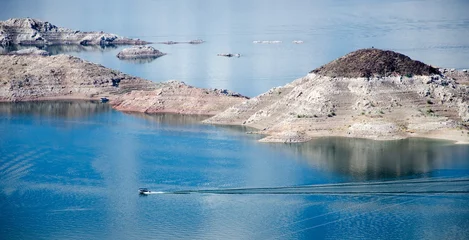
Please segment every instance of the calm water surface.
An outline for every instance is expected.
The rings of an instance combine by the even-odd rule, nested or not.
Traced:
[[[0,239],[341,239],[469,239],[469,146],[419,139],[385,142],[356,139],[326,138],[295,145],[257,143],[260,136],[244,134],[249,129],[203,125],[198,123],[204,116],[194,117],[167,115],[129,115],[111,110],[107,105],[87,102],[46,102],[40,103],[0,104]],[[123,47],[111,48],[58,46],[46,48],[53,54],[68,53],[134,75],[157,81],[176,79],[198,87],[227,88],[251,97],[305,75],[308,71],[356,49],[371,46],[395,50],[427,63],[444,67],[469,68],[469,0],[332,1],[228,1],[224,0],[166,1],[153,0],[115,1],[2,0],[0,10],[0,20],[15,17],[33,17],[49,21],[59,26],[86,31],[100,30],[151,41],[205,39],[206,43],[199,45],[152,45],[169,55],[150,61],[132,62],[118,60],[115,56]],[[289,194],[281,187],[292,186],[307,192],[310,185],[349,182],[365,183],[362,194],[342,194],[350,189],[340,185],[334,188],[337,194]],[[138,186],[168,192],[183,190],[222,190],[217,194],[158,194],[141,197],[136,192]],[[383,181],[400,181],[393,187],[403,190],[397,194],[365,194],[379,187],[392,191]],[[255,194],[222,194],[225,189],[236,188]],[[241,58],[222,58],[215,55],[224,52],[241,53]],[[252,44],[253,40],[279,40],[281,44]],[[440,179],[458,179],[462,182],[441,182]],[[302,40],[305,44],[292,44],[292,40]],[[256,192],[244,188],[263,188]]]
[[[176,79],[198,87],[230,89],[248,96],[256,96],[273,87],[284,85],[327,62],[359,48],[375,47],[395,50],[426,63],[448,68],[469,68],[469,0],[395,0],[391,1],[357,0],[350,1],[340,0],[331,1],[327,0],[306,1],[300,0],[191,0],[100,0],[61,1],[57,0],[1,0],[0,19],[19,17],[31,17],[49,21],[59,26],[86,31],[103,31],[150,41],[185,41],[195,39],[205,39],[206,43],[199,45],[169,45],[155,44],[154,47],[168,54],[151,62],[141,63],[118,60],[116,55],[123,47],[102,49],[90,47],[48,48],[53,54],[62,53],[72,54],[96,63],[134,75],[157,81]],[[217,53],[241,53],[241,58],[217,57]],[[256,40],[282,41],[282,44],[252,44]],[[293,44],[292,40],[302,40],[305,44]]]
[[[258,143],[259,136],[244,134],[247,129],[204,125],[198,123],[204,116],[194,117],[170,115],[128,115],[112,110],[105,104],[85,102],[45,102],[32,103],[0,104],[0,222],[2,239],[130,239],[141,238],[164,239],[239,239],[384,238],[463,239],[469,236],[469,215],[467,191],[469,191],[469,146],[420,139],[386,142],[355,139],[326,138],[295,145]],[[409,181],[413,179],[427,181],[441,178],[466,179],[463,183],[399,184],[405,192],[391,195],[369,194],[340,195],[330,194],[270,194],[277,187],[352,182]],[[136,189],[143,186],[158,191],[170,192],[180,190],[222,189],[221,194],[159,194],[140,197]],[[262,187],[265,192],[254,194],[223,194],[223,189]],[[424,192],[436,189],[445,191],[437,195]],[[405,194],[413,190],[425,191],[420,194]],[[466,193],[447,193],[457,189]],[[366,185],[364,190],[373,190],[372,186]]]

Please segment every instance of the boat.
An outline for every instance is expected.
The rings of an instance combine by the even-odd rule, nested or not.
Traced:
[[[105,103],[109,101],[109,99],[105,97],[102,97],[101,100],[102,103]]]
[[[146,188],[139,188],[139,194],[144,195],[146,195],[151,193],[151,191]]]

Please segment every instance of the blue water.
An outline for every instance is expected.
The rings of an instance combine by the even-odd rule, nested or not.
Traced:
[[[469,189],[469,146],[419,139],[385,142],[357,139],[325,138],[302,144],[268,144],[256,142],[260,136],[245,134],[249,129],[203,125],[198,123],[204,116],[194,117],[170,115],[128,115],[112,110],[105,104],[85,102],[46,102],[32,103],[0,104],[0,222],[2,239],[130,239],[141,238],[162,239],[237,239],[386,238],[463,239],[469,237],[469,200],[467,196]],[[315,184],[354,182],[406,181],[413,180],[455,179],[466,179],[464,183],[402,184],[402,193],[390,195],[370,194],[339,195],[333,194],[269,194],[271,187],[300,186]],[[263,187],[268,192],[253,194],[158,194],[140,197],[137,192],[138,187],[147,187],[154,191],[170,192],[175,191]],[[444,191],[437,194],[406,194],[407,191],[424,191],[437,189]],[[449,193],[449,191],[464,191],[467,193]]]
[[[469,0],[399,0],[389,1],[359,0],[347,1],[311,0],[307,1],[299,0],[170,0],[90,0],[70,1],[48,0],[1,0],[0,19],[19,17],[31,17],[41,19],[63,27],[85,31],[103,31],[150,41],[184,41],[201,38],[207,42],[200,45],[169,45],[157,44],[151,45],[168,54],[149,63],[140,64],[120,60],[115,56],[124,47],[100,49],[90,48],[47,49],[53,53],[68,53],[114,69],[155,81],[179,80],[198,87],[230,89],[251,97],[265,92],[272,87],[284,85],[320,66],[357,49],[372,47],[395,50],[426,63],[447,68],[469,68],[469,13]],[[241,58],[226,58],[217,56],[218,53],[241,53]],[[257,40],[283,41],[281,44],[252,44]],[[293,44],[292,40],[303,40],[304,44]]]
[[[44,102],[32,103],[0,104],[0,239],[341,239],[469,239],[469,146],[440,141],[417,139],[384,142],[359,139],[325,138],[301,144],[269,144],[256,142],[261,136],[246,134],[250,129],[199,124],[204,116],[126,114],[114,111],[105,104],[85,102]],[[134,75],[157,81],[176,79],[198,87],[225,88],[250,96],[262,93],[273,87],[286,84],[319,66],[356,49],[371,46],[398,51],[429,64],[453,68],[469,68],[469,0],[332,1],[289,1],[285,0],[255,1],[202,0],[186,1],[140,0],[136,1],[116,0],[112,1],[2,0],[0,10],[0,20],[15,17],[39,18],[61,26],[84,31],[102,31],[154,41],[205,39],[206,43],[199,45],[152,45],[169,55],[150,61],[136,62],[119,60],[114,56],[123,48],[67,47],[47,47],[52,54],[68,53]],[[317,194],[310,185],[350,182],[365,183],[360,194],[343,194],[351,189],[341,186],[333,188],[334,194]],[[136,190],[140,187],[169,193],[139,196]],[[241,58],[222,58],[215,55],[224,52],[241,53]],[[293,186],[308,194],[290,194],[283,187]],[[256,40],[279,40],[281,44],[252,44]],[[377,189],[382,192],[398,189],[401,193],[366,193]],[[241,189],[241,194],[227,194],[231,188]],[[383,186],[383,182],[398,181],[394,187]],[[463,182],[432,182],[456,178]],[[193,191],[193,194],[171,194],[175,191]],[[219,193],[203,193],[198,190],[214,190]],[[304,44],[293,44],[292,40],[303,40]],[[410,181],[424,181],[418,185]]]

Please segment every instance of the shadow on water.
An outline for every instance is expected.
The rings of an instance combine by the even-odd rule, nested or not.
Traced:
[[[333,137],[315,139],[309,142],[297,144],[291,144],[286,148],[298,155],[308,163],[316,168],[337,173],[351,177],[355,180],[367,180],[420,177],[432,177],[442,173],[435,172],[435,169],[446,169],[459,164],[467,165],[467,158],[465,162],[464,156],[469,155],[469,147],[462,145],[454,145],[449,142],[426,139],[410,139],[391,141],[378,141],[363,139],[342,138]]]
[[[68,119],[76,118],[85,117],[100,113],[111,111],[111,107],[107,104],[103,104],[98,102],[92,101],[43,101],[39,102],[28,102],[6,103],[0,103],[0,115],[12,116],[19,115],[47,116],[52,117],[58,117]]]

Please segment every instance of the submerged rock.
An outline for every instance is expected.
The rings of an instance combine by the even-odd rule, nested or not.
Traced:
[[[5,46],[16,44],[25,45],[31,45],[35,46],[46,45],[74,44],[87,45],[101,45],[105,46],[110,45],[138,45],[147,44],[147,42],[137,39],[131,39],[118,36],[114,34],[99,32],[83,32],[60,27],[58,27],[48,22],[30,18],[13,18],[5,21],[0,21],[0,45]]]
[[[157,43],[170,45],[177,44],[201,44],[205,42],[206,41],[199,39],[195,39],[197,40],[183,41],[169,41],[159,42]]]
[[[239,54],[225,53],[220,53],[222,54],[217,54],[217,56],[230,57],[238,57],[238,58],[242,55],[238,53]]]
[[[257,41],[253,41],[253,43],[258,44],[278,44],[283,42],[278,40],[270,41],[264,41],[266,40],[262,41],[256,40]]]
[[[117,54],[117,57],[121,59],[130,59],[149,58],[157,58],[165,55],[167,54],[163,53],[156,49],[150,46],[135,46],[133,47],[124,49]]]

